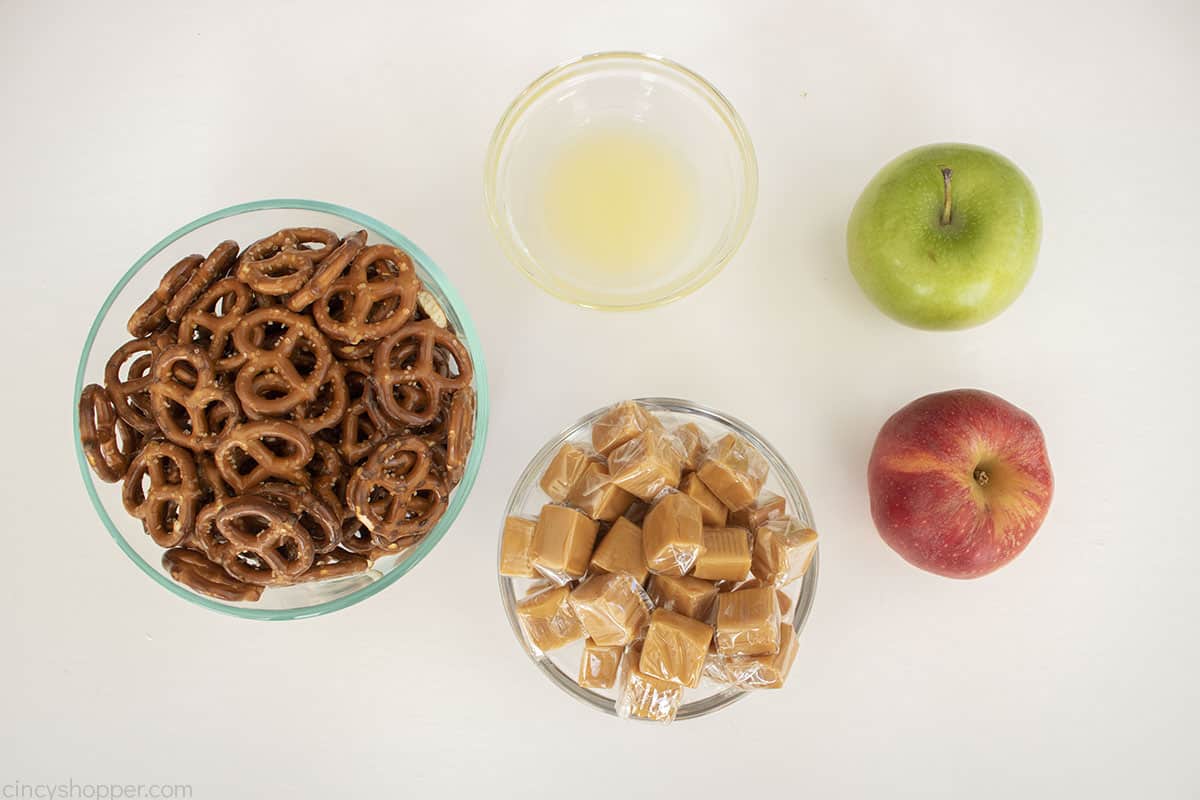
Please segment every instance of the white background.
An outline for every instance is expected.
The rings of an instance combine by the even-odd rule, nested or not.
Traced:
[[[56,4],[0,0],[0,330],[7,379],[0,393],[3,560],[0,564],[0,782],[190,782],[196,798],[437,796],[690,797],[1184,797],[1200,792],[1196,744],[1200,533],[1196,511],[1200,342],[1196,187],[1200,177],[1200,5],[1176,2],[803,3],[491,2]],[[393,224],[425,248],[460,288],[484,338],[492,379],[492,431],[478,484],[454,531],[410,576],[366,603],[321,619],[279,625],[238,621],[184,603],[145,578],[112,543],[85,498],[71,447],[72,377],[88,323],[115,279],[151,244],[182,223],[228,204],[278,195],[344,203]],[[599,404],[650,393],[691,398],[740,416],[779,446],[807,487],[823,534],[821,587],[789,685],[702,720],[663,728],[622,723],[570,701],[530,666],[504,621],[493,572],[500,510],[521,467],[548,436]],[[659,51],[701,72],[733,100],[755,140],[762,178],[757,216],[745,245],[724,273],[696,295],[663,310],[617,317],[579,310],[544,296],[503,259],[482,210],[481,162],[493,125],[514,94],[548,66],[585,52],[621,48]],[[861,296],[844,263],[843,225],[857,194],[880,165],[906,149],[940,139],[980,143],[1007,153],[1032,177],[1044,206],[1045,234],[1038,271],[1022,298],[997,321],[967,333],[921,333],[888,321]],[[971,583],[942,580],[910,568],[878,541],[868,513],[864,463],[885,416],[920,394],[963,385],[993,390],[1032,413],[1044,427],[1058,484],[1048,521],[1027,552],[1000,573]]]

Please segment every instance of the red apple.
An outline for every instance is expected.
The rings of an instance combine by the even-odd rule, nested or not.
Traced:
[[[1031,415],[988,392],[964,389],[931,394],[911,402],[886,421],[877,437],[867,470],[872,516],[883,540],[910,563],[925,570],[951,578],[975,578],[989,573],[1010,562],[1026,547],[1044,521],[1053,493],[1053,479],[1042,431]]]

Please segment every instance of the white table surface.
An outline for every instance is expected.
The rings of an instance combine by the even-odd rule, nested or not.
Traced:
[[[0,485],[6,515],[0,585],[0,787],[49,783],[190,783],[194,797],[711,797],[1185,797],[1200,791],[1196,743],[1200,534],[1197,516],[1198,277],[1196,184],[1200,179],[1200,7],[1192,0],[1146,3],[629,2],[72,4],[0,1],[1,334],[8,354]],[[324,618],[280,625],[237,621],[180,601],[141,575],[108,538],[83,493],[70,441],[71,382],[87,325],[112,282],[155,240],[182,223],[227,204],[273,196],[309,197],[345,204],[390,222],[426,248],[460,287],[486,343],[494,413],[482,474],[458,525],[412,574],[373,600]],[[821,586],[789,685],[702,720],[663,728],[622,723],[569,700],[529,665],[503,617],[494,576],[494,548],[502,505],[519,470],[548,436],[586,411],[622,397],[654,394],[687,397],[743,417],[780,448],[808,488],[823,535]],[[762,176],[758,212],[747,241],[727,270],[698,294],[654,312],[608,317],[547,298],[504,260],[482,210],[481,162],[493,125],[515,92],[551,64],[599,49],[643,49],[671,56],[711,79],[741,111],[755,142]],[[917,333],[885,319],[859,292],[844,263],[843,226],[859,190],[883,163],[908,148],[940,139],[976,142],[1004,151],[1032,176],[1044,207],[1045,234],[1038,271],[1021,300],[991,325],[964,333]],[[882,419],[919,394],[962,386],[988,388],[1033,413],[1046,432],[1058,490],[1045,527],[1018,561],[989,578],[967,583],[934,578],[904,564],[874,534],[865,493],[865,460]]]

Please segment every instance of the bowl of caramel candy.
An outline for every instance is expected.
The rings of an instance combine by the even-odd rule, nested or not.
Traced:
[[[516,637],[535,665],[561,689],[600,711],[628,719],[668,722],[709,714],[756,691],[782,689],[795,660],[799,635],[814,603],[819,565],[818,539],[806,493],[780,454],[754,430],[732,417],[682,399],[647,398],[619,403],[590,413],[547,443],[531,461],[511,494],[500,534],[498,568],[502,601]]]

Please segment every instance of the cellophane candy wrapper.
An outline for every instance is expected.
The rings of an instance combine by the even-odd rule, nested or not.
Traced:
[[[797,655],[798,641],[793,628],[787,621],[780,626],[780,651],[772,655],[747,657],[743,656],[726,657],[716,653],[710,653],[706,659],[703,676],[719,684],[731,685],[744,690],[775,689],[783,687]]]
[[[568,602],[570,590],[568,586],[555,586],[528,596],[517,604],[517,614],[528,642],[536,653],[541,654],[563,647],[584,637],[585,633]]]
[[[650,501],[667,489],[677,488],[680,483],[685,456],[682,447],[676,438],[659,427],[652,427],[641,432],[633,438],[611,451],[608,457],[608,468],[613,482],[642,501]]]
[[[662,423],[650,412],[636,401],[624,401],[613,406],[593,423],[591,435],[593,448],[600,454],[606,456],[616,448],[633,438],[643,431],[653,428],[662,429]]]
[[[641,672],[638,666],[641,656],[641,648],[637,643],[626,649],[618,678],[617,715],[623,719],[640,719],[668,723],[674,720],[682,702],[683,687],[678,684],[653,678]]]
[[[571,609],[591,640],[602,646],[626,645],[642,634],[648,624],[653,605],[648,595],[634,578],[626,574],[594,574],[587,578],[572,591],[568,599]]]
[[[769,520],[757,529],[755,536],[752,563],[752,572],[756,578],[765,583],[782,587],[801,579],[808,569],[817,548],[818,536],[816,531],[804,526],[792,517],[777,517]]]

